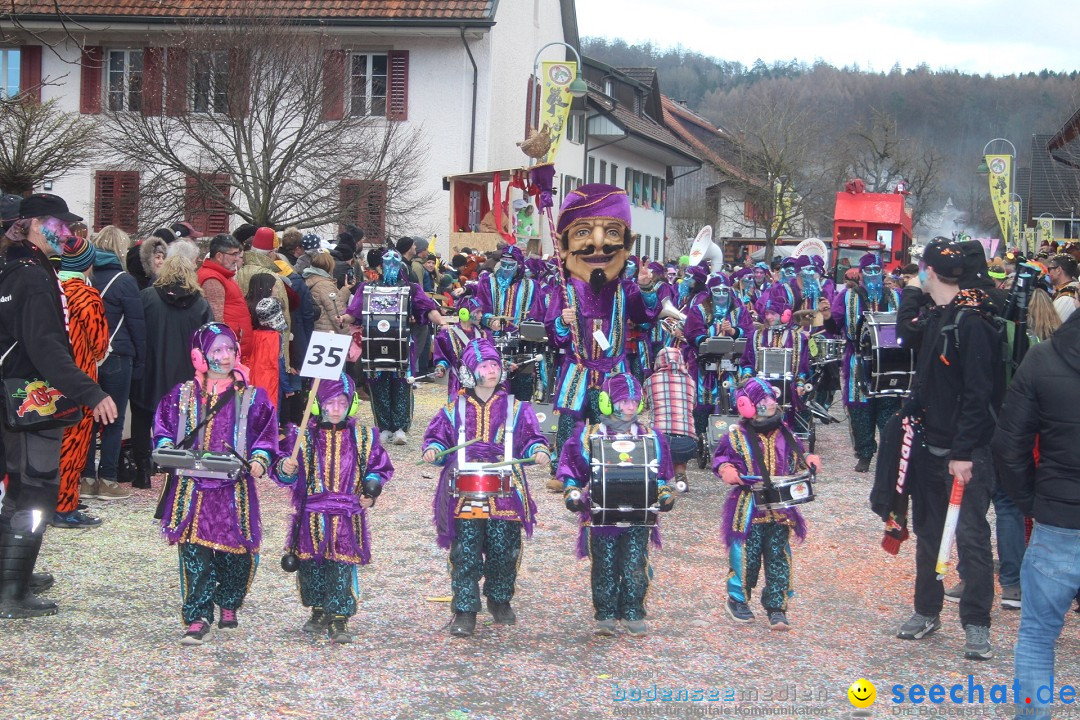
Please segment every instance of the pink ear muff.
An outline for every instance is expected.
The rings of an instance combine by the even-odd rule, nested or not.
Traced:
[[[756,405],[745,395],[741,395],[736,402],[737,411],[743,418],[750,419],[756,416]]]
[[[787,309],[781,314],[781,319],[782,323],[786,324],[791,321],[792,313],[791,309]]]
[[[205,357],[200,349],[195,348],[191,350],[190,356],[193,367],[197,373],[206,373],[208,370],[208,365]]]

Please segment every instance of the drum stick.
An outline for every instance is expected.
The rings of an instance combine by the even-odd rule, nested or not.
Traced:
[[[405,379],[408,385],[414,385],[418,381],[422,379],[434,376],[437,373],[433,372],[424,375],[418,376],[407,376]]]
[[[943,580],[948,570],[949,561],[960,509],[964,492],[964,485],[960,483],[959,478],[954,477],[952,489],[936,564],[937,580]]]
[[[299,429],[297,438],[292,451],[290,458],[293,462],[296,462],[304,441],[306,427],[311,414],[312,407],[322,378],[315,378],[310,391]]]
[[[483,465],[480,469],[484,470],[493,469],[506,466],[522,465],[531,464],[536,462],[535,458],[525,458],[523,459],[516,459]]]
[[[480,441],[481,438],[475,438],[459,445],[454,446],[440,452],[436,453],[435,458],[437,460],[451,453]],[[418,465],[423,465],[426,461],[421,460],[416,463]]]

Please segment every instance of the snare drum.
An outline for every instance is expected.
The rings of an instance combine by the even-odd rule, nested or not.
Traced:
[[[813,336],[809,339],[810,363],[813,365],[822,365],[841,361],[844,350],[844,340],[840,338],[826,338],[818,336]]]
[[[755,370],[757,375],[771,379],[785,377],[790,378],[793,374],[794,350],[790,348],[757,348],[755,352]]]
[[[623,435],[593,436],[589,438],[591,458],[590,477],[590,490],[592,526],[614,526],[655,525],[657,521],[657,510],[659,461],[655,454],[654,438]]]
[[[481,470],[478,463],[467,463],[465,468],[453,470],[450,481],[450,488],[452,496],[483,502],[490,498],[508,497],[512,490],[512,472],[507,468],[499,468],[487,470]]]
[[[403,373],[408,370],[410,359],[409,343],[411,338],[408,325],[412,292],[410,286],[394,287],[383,287],[367,284],[363,287],[363,302],[361,312],[362,338],[362,351],[359,362],[363,370],[369,372],[390,371]]]
[[[762,482],[752,485],[751,489],[756,507],[766,510],[774,510],[787,508],[810,502],[815,499],[813,484],[815,479],[813,472],[807,471],[801,474],[792,476],[780,476],[771,478],[771,486],[767,486]]]
[[[896,333],[896,314],[865,312],[859,337],[859,350],[860,362],[856,364],[860,371],[859,380],[867,397],[887,397],[908,395],[912,387],[915,370],[915,355],[910,348],[903,347]]]
[[[179,471],[186,476],[195,476],[207,478],[232,479],[238,477],[245,468],[242,462],[231,454],[211,452],[200,452],[171,448],[162,448],[154,451],[152,455],[153,462],[159,466],[170,470]]]

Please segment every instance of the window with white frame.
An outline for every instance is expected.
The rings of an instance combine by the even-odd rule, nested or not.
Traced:
[[[106,63],[106,81],[108,107],[109,111],[126,111],[139,112],[142,108],[143,71],[143,50],[109,50]]]
[[[388,54],[353,53],[349,56],[350,65],[348,81],[349,114],[355,116],[386,116],[388,61]]]
[[[13,97],[19,93],[21,65],[21,54],[19,48],[0,48],[0,98],[8,98]]]
[[[229,68],[229,51],[210,51],[193,54],[191,59],[192,75],[192,111],[198,113],[217,113],[224,114],[228,112]]]
[[[584,113],[570,113],[567,118],[566,131],[566,141],[577,144],[583,144],[585,139],[585,117]]]
[[[571,192],[582,185],[582,180],[572,176],[563,174],[562,190],[562,194],[564,198]]]

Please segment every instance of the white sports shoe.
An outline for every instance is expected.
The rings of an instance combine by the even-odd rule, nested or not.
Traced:
[[[393,444],[400,446],[406,445],[408,439],[406,433],[402,430],[398,430],[393,433]]]

